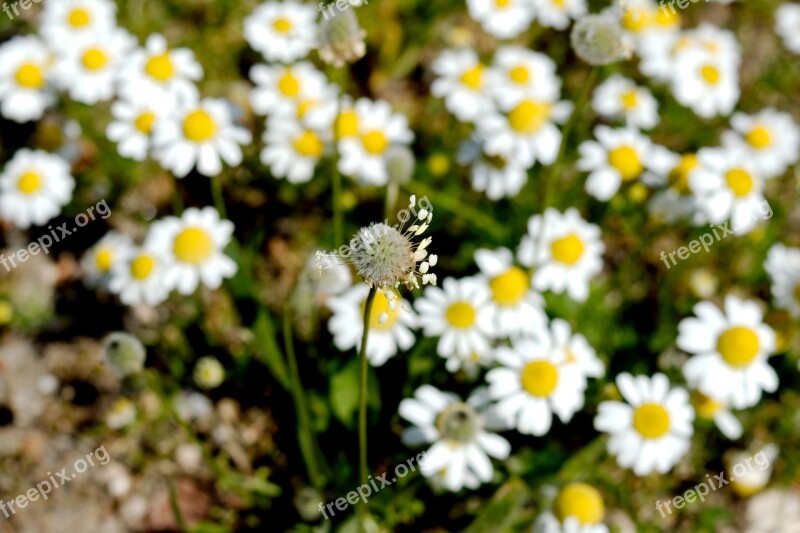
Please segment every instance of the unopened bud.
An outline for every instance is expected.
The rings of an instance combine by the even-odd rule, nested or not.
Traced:
[[[366,46],[364,40],[366,33],[359,25],[357,18],[351,8],[322,21],[319,27],[319,56],[325,62],[340,67],[347,63],[352,63],[363,57],[366,52]]]
[[[628,57],[629,51],[623,40],[623,31],[618,20],[609,13],[603,14],[588,15],[576,21],[571,34],[571,43],[576,54],[583,60],[592,65],[599,66],[612,63]]]
[[[385,162],[388,175],[391,182],[402,185],[408,183],[413,175],[415,164],[415,159],[413,154],[410,149],[405,146],[397,145],[393,145],[387,151],[385,155]]]

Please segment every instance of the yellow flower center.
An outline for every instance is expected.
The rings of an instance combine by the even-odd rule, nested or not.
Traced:
[[[17,183],[18,189],[21,193],[28,195],[34,194],[40,190],[43,184],[43,179],[37,172],[29,171],[21,175]]]
[[[104,51],[95,47],[87,50],[82,57],[82,63],[87,70],[94,71],[104,68],[108,63],[108,57]]]
[[[15,79],[17,84],[22,87],[32,89],[39,89],[43,87],[45,83],[45,79],[42,71],[39,66],[33,63],[25,63],[16,70]]]
[[[87,26],[91,21],[91,17],[89,13],[85,10],[80,8],[76,8],[71,11],[68,16],[68,23],[74,28],[79,28]]]
[[[651,439],[656,439],[662,436],[668,432],[670,425],[670,419],[669,414],[663,406],[653,403],[644,403],[635,409],[633,416],[633,426],[644,438]]]
[[[292,145],[295,151],[299,154],[306,157],[318,158],[323,154],[324,146],[318,135],[311,131],[306,130],[299,136],[293,140]]]
[[[154,113],[150,112],[144,112],[137,117],[134,122],[135,128],[140,132],[148,136],[152,130],[152,127],[156,118]]]
[[[721,334],[717,341],[717,350],[725,361],[731,366],[735,368],[743,368],[749,366],[755,359],[759,352],[760,346],[757,334],[750,328],[737,326],[729,329]]]
[[[629,110],[637,108],[638,103],[638,95],[635,90],[631,90],[626,92],[621,96],[621,100],[624,108]]]
[[[662,27],[670,27],[679,26],[681,23],[681,18],[680,14],[676,12],[674,14],[671,10],[665,9],[659,9],[655,17],[655,23]]]
[[[534,101],[526,100],[517,105],[509,114],[508,118],[511,128],[520,133],[527,134],[532,134],[538,132],[547,121],[550,116],[551,104]]]
[[[154,258],[148,255],[141,255],[132,260],[130,266],[130,271],[133,278],[137,280],[143,280],[148,278],[154,269],[155,263]]]
[[[199,109],[188,114],[184,119],[183,126],[184,136],[189,140],[195,142],[203,142],[213,137],[216,132],[217,127],[214,121],[208,113],[203,110]]]
[[[394,310],[390,309],[388,300],[383,292],[378,292],[375,297],[371,311],[370,318],[370,329],[375,330],[386,331],[391,329],[397,321],[401,309],[399,301]],[[387,313],[388,317],[384,323],[380,323],[380,318],[383,313]],[[363,317],[366,303],[364,300],[361,304],[361,311],[360,316]]]
[[[706,82],[711,85],[715,85],[720,82],[721,75],[720,71],[716,67],[709,65],[704,65],[700,71],[701,75]]]
[[[521,382],[523,389],[533,396],[542,397],[546,397],[550,395],[556,387],[558,380],[558,372],[556,367],[552,363],[542,360],[537,360],[529,363],[523,368],[521,376]]]
[[[102,249],[97,252],[95,256],[95,264],[100,272],[108,272],[112,266],[113,260],[113,254],[111,250],[107,249]]]
[[[374,155],[381,155],[387,148],[390,143],[382,131],[373,130],[363,135],[362,138],[363,145],[367,152]]]
[[[523,270],[513,265],[508,271],[493,278],[490,282],[490,287],[492,291],[494,301],[503,306],[513,306],[523,299],[529,288],[529,278]]]
[[[635,179],[643,172],[643,166],[638,154],[634,148],[630,146],[622,146],[609,151],[609,164],[613,167],[618,170],[621,176],[624,181],[630,181]]]
[[[297,118],[300,119],[304,118],[308,111],[312,109],[317,106],[318,102],[313,99],[308,99],[299,103],[297,107]]]
[[[770,131],[766,128],[762,126],[759,126],[750,131],[745,138],[748,143],[755,148],[759,149],[763,149],[771,145],[772,141],[772,137]]]
[[[484,65],[479,64],[463,73],[460,78],[461,83],[473,90],[478,90],[481,88],[483,79]]]
[[[604,503],[600,494],[594,487],[584,483],[570,483],[563,488],[559,494],[554,504],[554,510],[556,515],[562,522],[571,516],[577,518],[580,523],[584,525],[594,525],[602,522],[604,514]]]
[[[149,58],[145,66],[145,70],[147,74],[158,81],[163,82],[170,80],[173,76],[175,71],[173,63],[168,53],[164,53]]]
[[[697,392],[693,396],[693,401],[698,418],[712,419],[723,406],[709,397],[701,393]]]
[[[673,188],[682,194],[689,194],[691,190],[689,182],[689,174],[700,165],[697,156],[694,154],[687,154],[682,156],[678,165],[670,171],[669,180]]]
[[[518,84],[525,84],[529,82],[530,78],[530,73],[528,69],[524,66],[521,65],[513,68],[509,71],[509,76],[511,80]]]
[[[446,309],[446,319],[451,326],[461,329],[466,329],[472,326],[476,317],[476,312],[472,305],[467,302],[460,301],[452,304]]]
[[[292,28],[292,22],[285,18],[279,18],[273,22],[273,27],[277,32],[281,33],[285,33],[289,32]]]
[[[199,264],[203,262],[211,256],[214,250],[214,244],[209,234],[202,229],[194,227],[190,227],[185,229],[175,238],[173,250],[177,259],[182,262],[192,264]]]
[[[551,254],[554,260],[569,265],[573,265],[580,259],[584,251],[584,243],[577,234],[571,234],[556,240],[551,243]]]
[[[288,70],[287,70],[278,82],[278,90],[284,95],[291,98],[296,96],[300,90],[300,84],[298,79]]]
[[[634,32],[638,32],[646,28],[649,24],[649,17],[647,11],[641,8],[634,8],[626,10],[622,18],[622,24],[625,29]]]
[[[495,5],[500,8],[502,8],[506,7],[510,4],[510,0],[495,0]]]
[[[350,137],[356,135],[358,131],[358,117],[354,110],[346,110],[340,113],[336,122],[336,134],[337,138],[341,138]]]
[[[728,186],[734,193],[738,197],[743,197],[748,195],[754,187],[754,181],[751,175],[743,169],[737,168],[731,170],[726,173],[726,181]]]

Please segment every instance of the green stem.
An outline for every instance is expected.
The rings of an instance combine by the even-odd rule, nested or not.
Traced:
[[[227,219],[227,216],[222,187],[222,184],[219,177],[208,178],[211,182],[212,196],[213,196],[214,204],[221,218]]]
[[[342,176],[338,168],[340,156],[339,149],[338,128],[339,118],[344,107],[344,100],[346,93],[346,89],[348,73],[345,69],[341,78],[341,88],[342,94],[337,100],[337,109],[334,121],[334,164],[332,181],[333,195],[333,218],[335,246],[341,246],[344,242],[342,194]]]
[[[390,180],[387,186],[385,202],[384,214],[384,218],[387,219],[391,222],[391,218],[392,212],[396,205],[399,191],[399,186],[396,181]]]
[[[368,484],[367,455],[367,412],[368,362],[366,351],[372,309],[376,293],[376,287],[371,287],[365,303],[363,323],[363,332],[360,351],[360,376],[359,399],[359,455],[360,459],[359,464],[360,478],[361,484]],[[361,532],[365,531],[365,527],[366,509],[364,505],[358,506],[359,514],[359,523]]]

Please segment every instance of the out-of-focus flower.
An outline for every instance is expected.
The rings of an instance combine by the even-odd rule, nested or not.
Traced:
[[[205,356],[198,360],[194,370],[193,377],[198,386],[204,389],[213,389],[221,385],[225,378],[225,372],[224,368],[218,360],[212,356]]]
[[[595,89],[592,101],[593,107],[599,115],[609,118],[624,118],[626,125],[643,129],[650,129],[656,126],[660,119],[658,112],[658,103],[649,90],[638,86],[631,80],[615,74]]]
[[[755,115],[748,115],[741,113],[736,113],[731,119],[731,125],[734,130],[723,133],[723,142],[732,149],[746,154],[746,158],[751,160],[759,172],[767,179],[779,176],[800,160],[800,129],[790,114],[778,111],[773,108],[767,108]]]
[[[113,403],[108,412],[105,419],[107,427],[111,429],[120,429],[133,423],[136,419],[137,411],[133,402],[127,398],[122,397],[118,399]]]
[[[719,431],[729,439],[735,440],[741,437],[743,430],[741,423],[739,421],[724,404],[715,401],[702,393],[696,392],[691,399],[698,418],[713,420]]]
[[[407,184],[413,176],[416,162],[413,152],[406,145],[394,145],[389,148],[385,157],[387,172],[389,178],[389,182],[401,185]]]
[[[494,56],[492,68],[486,73],[488,78],[488,90],[499,104],[505,101],[512,101],[516,102],[528,99],[545,102],[554,103],[558,101],[561,88],[561,81],[557,75],[555,62],[547,55],[518,46],[502,46],[497,49]]]
[[[268,62],[290,63],[307,56],[317,43],[316,26],[317,9],[314,5],[301,3],[293,0],[280,1],[268,0],[256,8],[244,21],[244,35],[251,47],[261,53]]]
[[[800,55],[800,5],[793,3],[784,3],[777,8],[775,16],[775,31],[782,39],[785,47],[792,52]]]
[[[605,512],[605,506],[599,491],[587,483],[574,482],[566,485],[562,488],[555,500],[552,512],[546,512],[537,519],[533,529],[534,533],[608,533],[608,527],[602,523]]]
[[[0,111],[4,117],[21,123],[41,118],[46,108],[53,103],[54,99],[51,88],[47,85],[51,70],[51,55],[43,43],[35,36],[17,36],[0,45]]]
[[[116,101],[111,105],[111,112],[114,119],[106,129],[106,134],[109,139],[117,143],[117,150],[120,155],[139,161],[146,159],[151,149],[151,136],[155,126],[161,119],[173,110],[175,103],[164,91],[148,89],[141,87],[134,98],[130,99],[123,98]]]
[[[611,13],[586,15],[577,20],[573,27],[571,34],[571,41],[573,49],[578,57],[590,64],[596,66],[607,65],[629,57],[630,51],[623,39],[623,32],[618,20]]]
[[[289,116],[300,117],[303,102],[320,102],[324,105],[327,101],[335,105],[336,96],[335,89],[329,88],[326,77],[310,63],[305,60],[289,66],[255,64],[251,69],[249,75],[255,86],[250,95],[250,102],[254,112],[260,115],[269,115],[278,114],[282,116]]]
[[[103,350],[104,358],[112,371],[119,377],[124,377],[138,372],[143,369],[146,357],[146,349],[139,339],[132,335],[122,332],[115,332],[106,337],[103,344]]]
[[[48,2],[43,5],[39,30],[51,47],[55,49],[72,46],[77,42],[85,40],[105,31],[113,29],[116,25],[116,3],[110,0],[65,0],[58,2]]]
[[[788,310],[793,317],[800,317],[800,248],[788,248],[780,243],[772,246],[765,262],[764,267],[772,280],[771,291],[777,307]]]
[[[167,299],[169,292],[164,283],[165,261],[158,251],[144,247],[141,248],[129,248],[122,259],[112,267],[108,287],[111,292],[119,295],[121,302],[130,306],[137,305],[142,303],[152,307],[158,305]]]
[[[119,262],[129,255],[134,245],[131,238],[112,230],[105,234],[98,242],[85,252],[81,260],[81,265],[84,276],[84,282],[91,287],[104,284],[109,280],[111,271]]]
[[[366,53],[366,46],[365,42],[366,32],[360,27],[353,9],[348,9],[332,17],[326,17],[319,25],[318,47],[320,58],[326,63],[341,67],[346,63],[352,63],[362,58]]]
[[[749,497],[763,490],[768,484],[773,471],[773,464],[778,455],[778,447],[772,443],[761,447],[758,451],[733,450],[725,455],[724,462],[734,491],[741,496]]]
[[[572,19],[577,19],[586,14],[587,10],[586,0],[532,0],[534,12],[537,20],[542,26],[554,28],[558,30],[565,30],[569,25]]]
[[[674,72],[671,86],[673,94],[678,102],[692,109],[694,113],[703,118],[711,118],[715,116],[729,114],[734,108],[740,97],[740,92],[736,64],[725,60],[724,56],[703,50],[694,50],[690,53],[680,54],[673,66]]]
[[[474,50],[468,49],[443,51],[432,64],[431,68],[437,77],[431,85],[431,92],[434,96],[444,98],[447,109],[456,116],[458,120],[465,122],[473,122],[482,115],[493,110],[494,105],[489,94],[491,86],[491,70],[482,63]]]
[[[530,2],[523,0],[467,0],[467,5],[471,18],[480,23],[486,32],[500,39],[511,39],[528,29],[534,17],[534,9]]]

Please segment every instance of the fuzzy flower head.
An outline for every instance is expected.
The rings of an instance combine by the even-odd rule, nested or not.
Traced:
[[[629,57],[630,51],[623,39],[623,32],[618,20],[609,13],[604,14],[588,15],[576,21],[571,34],[571,43],[576,54],[583,60],[592,65],[597,66],[607,65]]]
[[[320,23],[319,30],[319,51],[320,57],[323,61],[336,67],[341,67],[346,63],[352,63],[362,58],[366,52],[366,46],[364,40],[366,33],[359,25],[357,18],[352,10],[347,10],[333,17],[327,18]]]
[[[141,341],[132,335],[122,332],[114,332],[107,336],[103,344],[103,352],[104,358],[111,370],[120,378],[139,372],[143,369],[146,357],[146,350]]]

